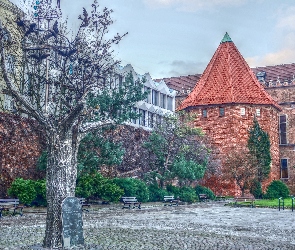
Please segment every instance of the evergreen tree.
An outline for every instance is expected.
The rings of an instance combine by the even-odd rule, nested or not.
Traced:
[[[251,129],[249,131],[248,148],[250,153],[255,159],[257,170],[257,180],[260,182],[268,178],[270,171],[271,157],[270,146],[270,141],[268,133],[263,130],[262,129],[259,124],[256,118],[254,118],[253,125]]]

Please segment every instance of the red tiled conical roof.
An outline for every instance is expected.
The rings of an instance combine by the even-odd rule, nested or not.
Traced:
[[[275,107],[279,110],[282,110],[279,106],[263,88],[237,48],[230,38],[227,33],[226,33],[220,44],[206,68],[197,84],[187,98],[183,101],[178,110],[180,110],[195,106],[217,104],[230,104],[234,103],[239,104],[256,104],[271,105]]]

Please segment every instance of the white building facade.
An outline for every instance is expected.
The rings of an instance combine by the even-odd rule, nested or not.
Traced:
[[[131,65],[127,64],[126,66],[121,68],[118,73],[124,77],[131,72],[135,81],[145,79],[143,92],[144,91],[148,92],[148,96],[144,101],[140,101],[135,105],[134,110],[135,112],[140,114],[140,117],[138,119],[134,119],[126,123],[129,125],[142,128],[148,130],[152,130],[153,126],[157,123],[161,122],[162,117],[165,116],[172,115],[175,111],[175,101],[176,91],[168,88],[164,81],[156,82],[152,79],[149,73],[142,75],[137,74]]]

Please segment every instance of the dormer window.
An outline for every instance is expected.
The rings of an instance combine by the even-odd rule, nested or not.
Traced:
[[[219,109],[219,116],[222,117],[225,115],[225,108],[221,107]]]

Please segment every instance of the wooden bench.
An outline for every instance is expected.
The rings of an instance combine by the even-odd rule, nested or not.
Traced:
[[[238,202],[248,203],[251,204],[252,209],[254,206],[255,198],[251,197],[235,197],[235,207],[239,206],[238,205]]]
[[[198,194],[199,200],[202,202],[208,201],[209,198],[208,198],[207,194]]]
[[[224,196],[218,195],[220,196],[216,196],[216,201],[225,201],[225,196]]]
[[[85,211],[89,212],[88,208],[89,209],[90,208],[90,204],[85,203],[86,201],[86,199],[84,198],[78,198],[82,206],[82,211]]]
[[[19,205],[19,199],[0,199],[0,219],[2,216],[2,212],[4,211],[8,211],[13,210],[13,215],[18,214],[16,213],[20,214],[22,217],[23,213],[22,211],[24,207],[25,206]],[[20,211],[18,212],[17,212],[17,208]]]
[[[131,209],[131,205],[133,206],[132,208],[138,207],[136,208],[141,209],[141,202],[138,202],[137,198],[135,197],[122,197],[121,200],[123,202],[123,206],[122,209],[127,208]]]
[[[179,199],[175,199],[174,196],[164,196],[164,202],[163,200],[164,206],[168,205],[170,206],[174,205],[178,206],[178,205],[180,201]],[[167,204],[168,203],[170,204]]]

